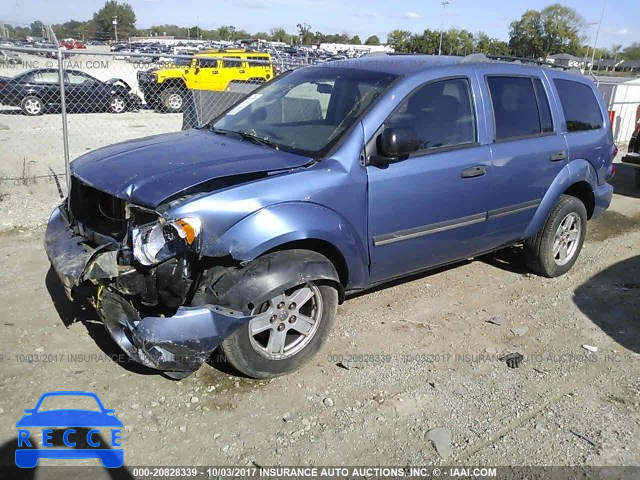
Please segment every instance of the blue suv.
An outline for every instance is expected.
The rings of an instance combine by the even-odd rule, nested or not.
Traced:
[[[47,255],[71,298],[75,294],[92,295],[98,313],[116,342],[136,361],[179,379],[196,370],[220,346],[230,363],[247,376],[262,378],[289,373],[311,358],[327,337],[339,303],[347,296],[410,274],[522,243],[526,264],[537,274],[552,278],[566,273],[576,262],[585,237],[587,221],[602,214],[611,203],[614,145],[603,99],[589,78],[560,70],[496,61],[476,56],[469,58],[382,54],[294,70],[265,85],[209,123],[187,131],[134,140],[93,151],[72,162],[70,196],[50,217],[45,240]]]

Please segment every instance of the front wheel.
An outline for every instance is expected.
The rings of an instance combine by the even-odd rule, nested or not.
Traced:
[[[246,325],[239,328],[222,343],[222,348],[229,362],[239,371],[250,377],[257,378],[271,378],[292,372],[300,368],[315,355],[328,335],[336,314],[338,301],[338,292],[333,286],[309,282],[281,293],[258,307],[254,312],[255,317]]]
[[[577,198],[563,194],[549,216],[543,228],[536,236],[529,239],[525,242],[525,260],[529,268],[536,274],[551,278],[561,276],[570,270],[576,261],[583,245],[587,226],[587,213],[584,204]]]
[[[120,96],[115,96],[110,99],[109,107],[109,111],[116,114],[123,113],[127,107],[125,99]]]
[[[182,112],[185,101],[185,91],[180,88],[176,87],[169,87],[162,91],[160,99],[162,106],[165,111],[173,113],[177,113]]]

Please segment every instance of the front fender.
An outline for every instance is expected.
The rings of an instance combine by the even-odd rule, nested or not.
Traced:
[[[528,238],[537,234],[543,227],[548,217],[562,194],[573,184],[584,181],[588,183],[593,191],[597,185],[597,176],[594,168],[587,160],[574,160],[565,166],[558,174],[544,196],[532,220],[525,231],[524,238]]]
[[[348,288],[362,287],[366,284],[367,276],[368,257],[352,226],[336,212],[320,205],[307,202],[291,202],[273,205],[260,209],[237,223],[219,237],[210,242],[203,242],[202,255],[216,257],[229,255],[236,260],[243,262],[253,260],[265,253],[287,243],[306,240],[320,240],[332,244],[342,255],[349,271]]]

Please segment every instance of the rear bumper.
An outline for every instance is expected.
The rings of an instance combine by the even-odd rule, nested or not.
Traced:
[[[594,210],[591,218],[594,219],[598,217],[604,213],[609,207],[612,199],[613,193],[613,186],[607,183],[605,183],[597,187],[593,192],[595,201]]]

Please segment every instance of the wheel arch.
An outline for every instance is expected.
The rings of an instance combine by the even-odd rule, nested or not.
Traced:
[[[582,201],[587,210],[588,218],[592,217],[595,207],[595,197],[593,192],[597,185],[597,176],[594,168],[587,160],[573,160],[560,171],[544,195],[532,220],[525,231],[524,238],[528,238],[537,234],[544,225],[549,215],[559,199],[563,195],[569,195],[577,198]]]
[[[322,206],[305,202],[290,202],[266,207],[246,217],[213,241],[204,244],[202,254],[211,257],[221,257],[228,256],[241,263],[248,263],[268,253],[293,249],[303,249],[313,251],[322,255],[329,259],[338,273],[341,286],[345,289],[357,288],[366,285],[368,273],[368,263],[366,251],[353,227],[342,217],[334,211]]]

